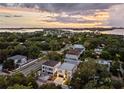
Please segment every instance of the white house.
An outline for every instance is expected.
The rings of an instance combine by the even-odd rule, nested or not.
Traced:
[[[42,73],[48,74],[52,74],[53,75],[57,72],[57,68],[61,65],[61,62],[55,61],[47,61],[43,63],[42,66]]]
[[[79,63],[80,51],[77,49],[71,49],[66,53],[64,61],[67,62],[75,63]]]
[[[27,57],[22,55],[17,55],[7,58],[8,61],[10,59],[14,61],[14,63],[19,65],[20,66],[26,63],[27,63]]]
[[[75,64],[68,63],[64,63],[58,68],[57,73],[57,77],[60,77],[64,79],[69,79],[67,78],[71,79],[73,74],[76,70],[77,69],[77,65]]]
[[[83,45],[79,44],[74,44],[72,48],[74,49],[70,49],[69,52],[68,50],[65,56],[64,62],[65,61],[66,62],[70,62],[75,64],[75,63],[79,64],[80,60],[79,59],[80,55],[85,51],[85,47]]]

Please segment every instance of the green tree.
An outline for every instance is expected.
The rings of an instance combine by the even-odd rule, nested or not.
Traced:
[[[60,85],[56,85],[53,83],[47,83],[49,84],[44,84],[40,86],[40,89],[61,89],[61,86]]]
[[[33,72],[31,72],[27,77],[27,82],[28,86],[30,86],[35,89],[38,88],[38,84],[36,83],[37,75]]]
[[[109,71],[108,73],[106,66],[102,65],[96,63],[96,60],[91,58],[87,58],[87,61],[84,62],[79,65],[78,69],[74,74],[71,80],[70,85],[72,88],[79,88],[77,89],[86,88],[97,88],[103,86],[103,85],[99,83],[102,82],[104,83],[106,87],[110,87],[111,86],[108,80],[108,82],[106,81],[110,76]]]
[[[113,88],[118,89],[120,89],[124,87],[124,83],[123,85],[122,81],[118,80],[113,80],[112,82]]]
[[[20,84],[21,86],[21,84],[25,86],[27,85],[27,80],[25,76],[21,73],[18,72],[12,75],[7,78],[8,84],[8,86],[12,86],[16,84]]]
[[[59,54],[56,52],[50,52],[50,54],[49,52],[47,56],[49,60],[52,60],[59,61],[63,60],[63,55]]]
[[[118,61],[114,61],[113,60],[112,65],[110,69],[113,75],[115,76],[119,76],[120,64]]]
[[[101,56],[101,58],[106,59],[106,60],[111,59],[111,56],[109,52],[107,51],[102,51]]]
[[[10,60],[6,60],[3,64],[3,69],[8,69],[10,71],[16,68],[16,66],[13,60],[9,59]]]
[[[35,45],[31,45],[28,49],[28,57],[31,58],[37,58],[39,56],[40,52],[39,48],[36,46]]]
[[[0,76],[0,89],[4,89],[7,88],[7,84],[6,77],[4,76]]]
[[[31,89],[32,87],[31,86],[27,86],[16,84],[12,85],[14,86],[9,86],[8,89]]]

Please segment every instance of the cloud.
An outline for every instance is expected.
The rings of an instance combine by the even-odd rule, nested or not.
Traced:
[[[123,23],[124,14],[123,12],[124,8],[124,4],[109,4],[101,3],[103,4],[96,3],[98,4],[92,3],[83,3],[77,4],[79,3],[74,4],[70,3],[68,4],[60,3],[62,4],[56,3],[41,3],[43,4],[37,3],[32,3],[34,4],[26,3],[16,3],[12,4],[12,3],[10,4],[0,4],[0,6],[5,6],[0,8],[0,13],[1,11],[0,17],[2,18],[1,21],[0,26],[2,23],[2,27],[3,25],[8,26],[9,24],[15,26],[27,26],[46,27],[98,27],[115,26],[113,27],[119,26],[120,28],[120,26],[124,27],[124,21]],[[6,18],[1,17],[1,15],[5,17],[6,15]],[[12,18],[9,18],[10,17]]]
[[[101,3],[103,4],[99,3],[68,3],[70,4],[66,3],[5,3],[7,4],[4,3],[2,4],[0,4],[0,5],[4,6],[13,7],[20,7],[35,8],[44,9],[54,12],[64,12],[62,11],[66,12],[81,11],[86,10],[90,10],[103,9],[107,9],[113,5],[116,5],[112,3],[108,4],[110,3]]]
[[[124,9],[124,4],[118,4],[120,5],[116,5],[112,6],[108,9],[109,15],[110,16],[108,20],[108,25],[116,27],[124,27],[124,11],[123,13]]]

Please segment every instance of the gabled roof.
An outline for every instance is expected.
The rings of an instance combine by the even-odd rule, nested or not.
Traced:
[[[28,58],[26,56],[20,55],[16,55],[8,58],[9,59],[16,60],[20,60],[24,58]]]
[[[51,66],[52,67],[56,66],[59,62],[58,61],[54,61],[50,60],[45,62],[41,65]]]

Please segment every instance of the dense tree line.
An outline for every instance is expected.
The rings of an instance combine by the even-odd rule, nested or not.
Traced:
[[[111,73],[108,71],[107,70],[105,65],[101,65],[96,63],[95,61],[97,60],[93,59],[90,59],[89,57],[89,60],[87,62],[83,63],[80,64],[77,71],[74,73],[73,77],[70,82],[70,84],[71,88],[82,89],[99,89],[99,88],[103,89],[118,88],[124,88],[124,81],[120,80],[115,80],[111,78]]]
[[[33,72],[27,76],[25,76],[21,73],[18,72],[10,76],[2,76],[1,74],[0,79],[0,89],[61,89],[61,86],[60,85],[56,85],[53,83],[44,84],[40,86],[38,85],[36,81],[37,79],[37,77]]]
[[[34,58],[38,58],[40,54],[40,51],[44,51],[46,50],[51,51],[55,51],[59,50],[66,45],[63,44],[64,38],[58,38],[56,34],[56,36],[50,35],[44,36],[44,33],[43,32],[39,33],[34,33],[36,32],[32,33],[8,33],[4,32],[6,33],[0,33],[0,62],[3,63],[3,61],[7,59],[7,57],[12,56],[18,54],[24,55],[28,57],[29,58],[33,59]]]
[[[6,89],[7,88],[11,89],[15,88],[13,89],[27,88],[38,88],[38,86],[36,82],[36,78],[34,74],[33,73],[29,74],[31,75],[25,76],[24,75],[20,73],[16,73],[10,76],[0,76],[0,89]]]
[[[42,50],[44,51],[46,50],[53,51],[57,51],[64,47],[66,45],[64,44],[69,44],[80,43],[84,45],[86,47],[87,51],[88,52],[92,51],[95,48],[104,44],[104,48],[102,52],[101,58],[107,59],[111,59],[115,61],[117,53],[119,55],[119,59],[120,61],[124,61],[124,44],[124,40],[122,36],[110,35],[105,35],[97,34],[99,35],[92,33],[79,33],[69,34],[67,33],[61,37],[58,37],[57,32],[55,31],[50,31],[55,34],[47,34],[47,36],[44,36],[45,32],[31,33],[0,33],[0,62],[1,62],[6,59],[6,57],[14,55],[19,54],[25,55],[30,58],[37,58]],[[59,31],[58,33],[60,33]],[[63,33],[62,31],[61,33]]]

